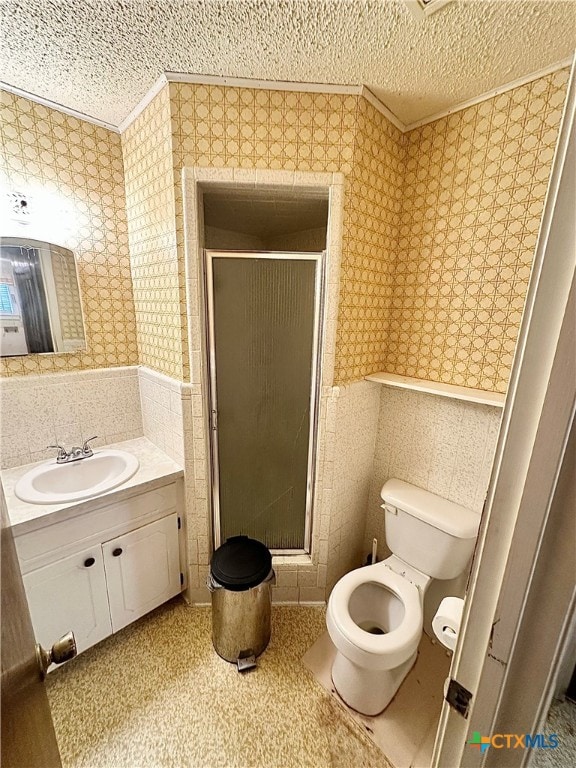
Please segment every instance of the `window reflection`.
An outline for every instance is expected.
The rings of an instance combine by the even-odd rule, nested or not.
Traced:
[[[72,252],[59,246],[39,241],[3,238],[0,247],[0,356],[12,356],[36,353],[69,352],[85,349],[85,336],[79,287],[75,260]]]

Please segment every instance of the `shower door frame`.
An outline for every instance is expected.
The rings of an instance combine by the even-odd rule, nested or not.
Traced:
[[[316,261],[314,295],[314,310],[310,397],[310,419],[309,428],[304,537],[304,547],[300,549],[271,549],[273,555],[308,555],[311,551],[312,517],[316,467],[316,449],[318,437],[318,429],[321,371],[322,341],[322,319],[324,312],[324,297],[326,252],[257,251],[208,249],[204,248],[203,253],[203,265],[206,318],[206,347],[208,354],[209,416],[210,463],[212,518],[214,549],[221,545],[221,525],[219,483],[220,479],[218,445],[218,420],[217,387],[214,310],[213,271],[212,263],[214,258],[232,258]]]

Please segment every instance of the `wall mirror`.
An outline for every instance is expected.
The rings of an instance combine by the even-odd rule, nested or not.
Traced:
[[[58,245],[36,240],[19,238],[1,238],[0,243],[0,356],[4,357],[43,353],[65,353],[86,349],[85,333],[76,261],[73,252]]]

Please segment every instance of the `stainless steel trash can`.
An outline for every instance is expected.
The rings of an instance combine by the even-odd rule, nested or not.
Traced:
[[[212,640],[216,652],[227,661],[237,663],[241,660],[260,655],[268,645],[271,633],[271,586],[274,580],[271,553],[263,543],[244,535],[230,538],[214,552],[211,561],[208,582],[212,600]]]

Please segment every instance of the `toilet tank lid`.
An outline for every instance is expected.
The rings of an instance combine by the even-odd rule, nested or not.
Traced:
[[[398,508],[430,525],[458,538],[467,539],[476,537],[480,521],[480,515],[472,510],[443,498],[426,490],[397,479],[390,479],[382,486],[381,497],[387,503]]]

